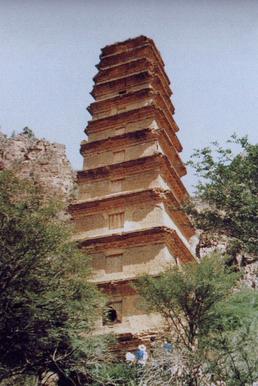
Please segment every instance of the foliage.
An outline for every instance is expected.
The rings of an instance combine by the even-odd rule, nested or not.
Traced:
[[[74,243],[69,241],[71,235],[69,226],[64,223],[62,212],[62,204],[56,200],[51,199],[42,189],[26,180],[21,180],[11,173],[4,170],[0,175],[0,303],[1,310],[0,319],[0,381],[9,377],[21,374],[33,374],[37,375],[49,369],[58,373],[62,377],[69,377],[71,373],[70,368],[78,361],[78,355],[86,357],[90,345],[84,337],[92,328],[95,319],[100,311],[102,300],[96,288],[87,281],[89,274],[89,258],[80,252]]]
[[[181,365],[174,371],[176,357],[167,365],[163,377],[173,374],[175,385],[189,385],[209,384],[211,376],[216,380],[229,382],[225,384],[245,385],[244,380],[254,380],[258,370],[257,356],[253,354],[252,339],[258,344],[258,338],[255,332],[258,321],[258,292],[239,289],[233,290],[240,275],[231,271],[223,262],[222,258],[217,255],[205,257],[199,264],[193,263],[173,268],[163,273],[157,278],[146,276],[139,279],[137,286],[144,299],[149,310],[159,312],[164,317],[166,324],[166,332],[170,337],[176,348],[174,355],[180,358]]]
[[[22,133],[22,134],[26,135],[30,138],[35,139],[35,135],[33,131],[33,130],[26,126],[26,127],[23,128]]]
[[[161,275],[158,279],[148,276],[141,278],[138,286],[144,298],[153,310],[159,310],[165,318],[171,329],[175,331],[177,337],[177,341],[190,351],[194,350],[197,343],[200,344],[200,339],[208,333],[214,319],[218,318],[215,306],[222,301],[228,296],[238,277],[237,273],[231,273],[218,258],[218,256],[211,256],[202,260],[200,264],[193,263],[187,264],[181,267],[175,267]]]
[[[200,372],[200,364],[196,361],[194,357],[189,355],[189,353],[181,349],[174,349],[171,353],[166,351],[160,346],[155,349],[143,370],[140,380],[139,386],[184,386],[196,383],[190,383],[194,380],[194,376],[199,379],[197,385],[208,386],[212,386],[211,377],[205,372]]]
[[[239,138],[235,134],[228,143],[232,145],[225,149],[214,142],[212,147],[207,147],[195,151],[189,163],[192,166],[200,180],[196,187],[196,198],[190,207],[190,212],[192,215],[196,228],[203,231],[213,239],[217,236],[225,235],[229,241],[227,253],[234,257],[238,254],[250,254],[254,256],[258,255],[257,245],[258,221],[258,144],[253,145],[249,143],[247,137]],[[237,145],[241,150],[239,154],[235,154]]]
[[[218,306],[218,311],[220,314],[220,320],[214,326],[213,336],[210,336],[210,341],[206,343],[207,347],[212,347],[214,358],[217,360],[209,362],[209,370],[223,378],[228,386],[233,386],[252,385],[254,381],[258,379],[258,337],[257,333],[258,329],[258,295],[257,291],[247,289],[243,289],[234,293],[228,301],[223,303]]]
[[[93,380],[92,385],[95,386],[104,386],[102,385],[109,386],[134,386],[139,385],[141,372],[141,369],[136,366],[130,366],[124,363],[112,362],[110,363],[105,363],[95,367],[93,373]]]
[[[137,286],[149,310],[161,313],[165,321],[165,333],[173,341],[175,348],[170,356],[162,350],[151,359],[144,370],[142,384],[150,386],[155,379],[161,385],[208,385],[215,384],[233,386],[251,385],[258,377],[258,295],[257,291],[244,288],[239,283],[240,274],[228,269],[229,263],[237,261],[241,255],[243,263],[257,258],[258,172],[258,145],[251,145],[246,138],[238,138],[234,135],[229,142],[231,147],[224,149],[214,142],[212,147],[196,150],[190,162],[200,180],[196,188],[196,195],[186,208],[193,220],[195,226],[201,233],[199,247],[226,243],[226,253],[223,257],[218,254],[204,257],[200,262],[172,268],[157,278],[145,276],[139,280]],[[236,154],[237,145],[241,148],[240,154]]]

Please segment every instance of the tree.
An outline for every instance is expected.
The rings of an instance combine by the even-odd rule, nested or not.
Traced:
[[[221,257],[215,255],[205,257],[199,264],[195,263],[186,264],[181,267],[175,267],[163,273],[157,278],[147,276],[140,278],[137,287],[144,299],[149,310],[161,313],[165,321],[166,328],[163,333],[168,335],[176,347],[174,355],[180,357],[180,367],[184,370],[178,372],[175,368],[175,356],[169,366],[166,362],[165,371],[160,376],[168,377],[168,368],[173,376],[174,385],[209,385],[212,377],[216,380],[225,381],[227,385],[245,385],[246,380],[253,381],[258,371],[257,357],[251,358],[249,354],[253,349],[254,327],[258,321],[258,295],[256,291],[247,292],[243,290],[233,291],[240,275],[228,269],[223,262]],[[258,343],[257,335],[254,342]],[[240,345],[234,346],[237,341]],[[252,329],[253,333],[249,334]]]
[[[189,163],[193,168],[196,174],[199,178],[199,182],[196,187],[196,196],[188,208],[197,229],[200,229],[202,233],[200,240],[200,244],[206,241],[215,240],[220,240],[224,236],[227,240],[227,253],[230,257],[232,262],[236,261],[236,257],[241,258],[244,264],[247,260],[255,260],[258,255],[257,243],[258,225],[258,144],[253,145],[249,143],[247,137],[239,138],[234,135],[228,143],[232,145],[227,148],[223,148],[214,141],[213,146],[200,149],[195,151]],[[236,155],[236,146],[240,146],[241,152]]]
[[[30,138],[36,139],[35,138],[35,134],[34,134],[33,130],[26,126],[26,127],[23,128],[22,133],[22,134],[26,135]]]
[[[140,290],[148,304],[156,310],[159,308],[160,311],[170,325],[170,328],[176,331],[178,342],[190,351],[194,351],[200,343],[200,337],[206,335],[215,313],[215,305],[226,297],[236,282],[236,274],[230,273],[218,259],[216,256],[212,258],[206,258],[199,264],[193,263],[185,265],[182,267],[175,267],[161,275],[158,279],[146,276],[140,280]]]
[[[179,385],[210,385],[212,381],[226,382],[227,385],[251,385],[258,375],[258,339],[257,334],[258,312],[258,292],[240,286],[240,273],[233,272],[227,267],[240,261],[243,265],[257,259],[258,172],[258,145],[251,145],[245,137],[239,138],[234,135],[229,142],[230,147],[224,148],[215,143],[210,147],[196,150],[189,163],[194,169],[199,179],[193,199],[181,210],[186,210],[191,216],[194,224],[201,234],[196,254],[202,258],[200,262],[172,268],[157,278],[144,277],[139,280],[138,287],[149,309],[161,313],[166,323],[164,334],[168,334],[174,342],[175,348],[172,356],[164,355],[164,349],[158,357],[159,368],[157,370],[157,358],[150,362],[145,371],[143,384],[151,385],[151,380],[161,378],[160,385],[172,384]],[[211,257],[199,252],[203,246],[214,249],[219,246],[224,247],[223,257],[220,251]],[[240,145],[240,154],[235,150]]]
[[[219,305],[218,310],[220,314],[220,318],[214,326],[214,331],[213,336],[210,336],[210,341],[205,343],[207,347],[211,348],[214,354],[213,361],[209,361],[209,371],[213,372],[223,378],[228,386],[239,386],[252,385],[258,378],[258,338],[257,334],[258,328],[258,295],[257,290],[252,290],[245,288],[234,293],[228,301]]]
[[[72,376],[76,366],[81,366],[80,357],[86,364],[88,356],[90,343],[85,337],[92,329],[96,317],[101,311],[102,299],[96,288],[88,282],[89,274],[89,258],[80,252],[74,243],[70,242],[71,230],[69,226],[64,220],[62,203],[55,198],[54,200],[38,186],[26,180],[21,180],[9,171],[3,171],[0,175],[0,337],[0,381],[20,375],[38,375],[49,369],[57,373],[61,377],[69,379],[73,385]]]

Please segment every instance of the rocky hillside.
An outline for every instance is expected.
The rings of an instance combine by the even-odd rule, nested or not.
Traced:
[[[238,254],[235,258],[231,263],[238,269],[242,272],[243,276],[243,283],[249,287],[258,289],[258,257],[245,254],[245,256]],[[227,236],[217,235],[211,234],[211,235],[199,232],[199,241],[196,248],[196,255],[201,259],[205,256],[214,252],[217,252],[223,255],[226,253],[227,248],[229,240],[228,240]]]
[[[72,168],[70,163],[67,158],[64,144],[51,143],[45,139],[37,139],[29,128],[25,128],[22,133],[9,137],[0,132],[0,169],[6,168],[16,170],[20,176],[33,179],[54,193],[61,194],[64,198],[69,200],[74,192],[75,182],[75,173]]]

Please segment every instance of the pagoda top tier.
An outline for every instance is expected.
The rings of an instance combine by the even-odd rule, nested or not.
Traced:
[[[169,159],[179,178],[186,173],[185,167],[178,154],[183,149],[176,135],[178,128],[173,118],[175,110],[170,98],[172,94],[170,87],[170,82],[164,68],[164,63],[159,52],[152,39],[145,36],[141,36],[101,48],[100,61],[96,66],[99,72],[93,77],[94,85],[91,94],[95,100],[89,105],[88,110],[92,117],[85,130],[88,137],[87,141],[83,141],[81,145],[81,152],[84,157],[85,165],[91,165],[89,158],[93,156],[92,149],[97,147],[104,157],[104,147],[108,155],[114,148],[118,152],[122,144],[119,136],[123,135],[123,150],[129,152],[128,147],[135,146],[135,152],[142,145],[138,144],[131,145],[130,135],[139,135],[144,130],[150,130],[149,142],[156,141],[156,150],[160,146]]]
[[[156,46],[153,40],[152,39],[142,35],[137,37],[128,39],[122,42],[118,42],[111,45],[108,45],[101,49],[101,52],[100,59],[103,60],[108,57],[126,52],[127,51],[135,49],[146,46],[151,46],[161,64],[164,66],[164,63]]]
[[[94,85],[91,94],[96,102],[92,103],[88,110],[93,115],[93,119],[98,119],[104,115],[109,116],[118,113],[126,107],[119,105],[128,103],[126,110],[130,110],[135,103],[132,103],[134,97],[136,98],[139,92],[144,91],[151,91],[160,97],[164,106],[163,110],[173,116],[174,108],[170,99],[172,93],[170,87],[170,81],[164,69],[164,65],[161,56],[152,39],[142,36],[140,36],[133,39],[129,39],[123,42],[116,43],[101,49],[100,62],[96,66],[99,72],[93,77]],[[151,95],[148,102],[151,103]],[[105,113],[108,107],[109,113]]]
[[[160,92],[170,98],[171,94],[169,79],[164,69],[164,63],[159,52],[152,39],[150,39],[144,36],[140,36],[133,39],[129,39],[123,42],[118,43],[102,48],[102,53],[100,56],[100,62],[96,65],[98,72],[93,79],[95,84],[91,95],[96,99],[102,98],[103,92],[111,87],[120,87],[121,83],[126,84],[130,83],[131,88],[135,82],[139,84],[139,79],[133,77],[136,75],[144,77],[148,74],[154,80],[155,76],[156,87],[159,81]]]

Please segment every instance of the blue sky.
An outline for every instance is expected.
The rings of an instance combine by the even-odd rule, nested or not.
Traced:
[[[173,100],[176,110],[175,118],[180,128],[179,136],[184,148],[182,155],[184,161],[188,159],[194,148],[204,146],[214,140],[225,141],[233,132],[249,135],[251,141],[257,141],[258,123],[258,0],[87,0],[0,0],[0,125],[2,131],[9,134],[14,130],[18,131],[25,126],[32,128],[37,136],[65,144],[68,156],[74,168],[81,169],[82,161],[79,151],[79,143],[84,137],[83,130],[90,118],[86,110],[92,99],[89,93],[93,86],[92,78],[95,74],[101,47],[111,43],[144,34],[154,39],[166,65],[166,71],[172,83]],[[189,188],[194,179],[191,174],[184,180]]]

